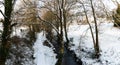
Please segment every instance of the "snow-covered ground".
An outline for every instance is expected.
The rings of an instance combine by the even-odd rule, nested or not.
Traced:
[[[75,51],[78,56],[79,57],[81,58],[84,64],[85,65],[120,65],[120,49],[119,51],[120,47],[120,29],[115,27],[113,27],[113,23],[101,23],[99,26],[99,42],[100,48],[101,52],[100,50],[101,55],[99,59],[96,59],[92,58],[92,54],[94,54],[93,44],[91,34],[89,28],[89,26],[87,25],[81,25],[73,24],[75,25],[70,25],[68,32],[68,34],[69,38],[73,39],[72,43],[76,45],[71,47],[72,48],[70,49],[75,50]],[[57,60],[55,56],[56,56],[51,48],[47,47],[42,44],[46,39],[44,35],[43,36],[43,32],[42,32],[38,34],[38,38],[34,45],[35,54],[34,55],[36,59],[35,58],[35,63],[36,61],[37,65],[55,65],[56,60]]]
[[[35,49],[34,53],[35,51],[34,56],[36,58],[35,61],[36,64],[39,65],[55,65],[56,61],[57,61],[56,56],[56,54],[54,54],[53,49],[43,45],[43,43],[46,39],[44,34],[43,33],[43,32],[40,33],[36,36],[38,36],[36,42],[34,44],[34,51]]]
[[[75,50],[77,55],[81,58],[84,64],[85,65],[120,65],[120,49],[119,51],[120,47],[120,29],[115,27],[113,27],[113,23],[101,23],[99,26],[99,37],[100,53],[101,55],[99,59],[93,59],[92,56],[94,53],[93,44],[91,34],[89,28],[89,26],[87,25],[72,25],[69,27],[69,31],[68,34],[69,38],[73,38],[73,44],[74,44],[76,45],[71,48],[71,49]]]
[[[89,26],[87,25],[81,25],[73,24],[69,26],[68,32],[68,36],[72,43],[73,44],[75,44],[75,46],[71,46],[71,49],[75,51],[78,57],[83,61],[84,65],[120,65],[120,52],[119,48],[120,44],[119,45],[120,41],[120,30],[117,28],[113,27],[113,24],[111,23],[102,23],[98,25],[99,29],[99,39],[100,51],[101,55],[99,59],[93,59],[92,56],[94,55],[94,51],[92,39],[91,34],[89,28]],[[35,63],[38,65],[55,65],[56,61],[57,61],[56,56],[56,55],[53,51],[53,49],[43,45],[43,42],[48,39],[46,39],[44,34],[42,33],[44,32],[40,32],[37,36],[37,39],[35,43],[34,44],[34,51]],[[110,11],[116,10],[117,8],[117,6],[110,0],[102,0],[105,5],[106,9]],[[23,37],[26,33],[20,34],[21,32],[20,27],[19,31],[15,32],[13,32],[13,35],[19,34],[17,36]],[[94,27],[92,24],[93,28],[94,30]],[[95,0],[96,3],[97,0]],[[105,20],[101,19],[103,20],[102,22]],[[94,33],[95,35],[95,30]]]
[[[75,51],[78,57],[82,60],[84,65],[120,65],[120,29],[115,27],[113,27],[113,23],[112,23],[106,22],[108,23],[103,23],[99,24],[99,37],[100,53],[101,55],[99,59],[95,59],[91,57],[94,55],[94,51],[92,39],[91,34],[89,28],[89,26],[87,25],[81,25],[73,24],[69,26],[68,32],[68,36],[72,43],[73,44],[75,44],[75,46],[71,46],[71,49]],[[38,33],[36,42],[35,42],[33,47],[34,49],[34,54],[35,60],[34,62],[38,65],[55,65],[56,61],[57,61],[56,56],[56,54],[54,53],[52,48],[45,46],[43,44],[44,41],[47,40],[44,35],[43,32],[39,32],[41,33]],[[115,4],[110,1],[112,0],[103,0],[106,5],[105,7],[108,9],[113,10],[117,8]],[[18,28],[16,32],[13,32],[13,36],[16,35],[22,37],[27,33],[22,33],[21,35],[21,29],[27,30],[24,28]],[[94,30],[94,26],[92,25],[93,26],[93,30]],[[94,32],[95,34],[95,31]]]

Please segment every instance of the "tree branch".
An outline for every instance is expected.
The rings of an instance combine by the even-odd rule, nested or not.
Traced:
[[[54,24],[51,23],[40,18],[42,17],[38,16],[39,20],[40,20],[51,25],[55,31],[59,34],[59,32],[54,25]]]
[[[6,19],[7,17],[2,11],[1,9],[0,12]]]

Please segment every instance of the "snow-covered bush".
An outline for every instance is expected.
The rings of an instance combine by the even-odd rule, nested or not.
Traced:
[[[19,38],[18,36],[14,36],[13,38],[12,36],[11,42],[12,40],[12,44],[10,50],[9,48],[10,53],[9,51],[9,56],[7,58],[6,65],[36,65],[34,63],[33,50],[31,42],[30,43],[27,39],[23,38]]]

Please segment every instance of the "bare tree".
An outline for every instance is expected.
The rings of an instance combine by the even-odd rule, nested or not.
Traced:
[[[21,4],[19,5],[19,9],[14,11],[14,21],[17,21],[18,24],[24,25],[29,27],[29,35],[30,33],[29,37],[32,43],[33,42],[34,42],[36,38],[36,33],[39,32],[40,32],[40,23],[38,22],[40,22],[37,17],[38,15],[38,9],[37,11],[38,7],[37,9],[38,3],[38,1],[30,0],[21,0]]]
[[[45,15],[42,17],[39,16],[39,19],[44,23],[42,24],[46,23],[47,24],[43,26],[47,26],[47,29],[49,26],[49,29],[52,25],[52,28],[48,30],[51,31],[53,28],[57,33],[57,44],[59,47],[57,52],[58,54],[58,60],[56,64],[57,65],[61,65],[62,61],[63,53],[64,52],[63,49],[64,45],[63,34],[63,24],[62,11],[61,7],[62,5],[60,0],[55,1],[57,0],[54,0],[50,1],[44,1],[45,5],[39,9],[43,9],[41,10],[45,9],[47,12],[46,11],[47,15],[46,17]],[[55,17],[55,19],[52,20],[52,18],[53,18]],[[51,19],[51,17],[48,16],[53,16]],[[46,29],[47,33],[48,33],[48,32]],[[49,35],[51,35],[50,33]]]
[[[47,23],[50,22],[49,25],[50,23],[54,26],[51,27],[55,27],[53,28],[58,30],[56,30],[57,34],[57,42],[60,48],[58,52],[59,53],[58,56],[58,60],[56,64],[57,65],[61,65],[62,61],[62,59],[64,51],[64,47],[68,48],[69,42],[67,31],[67,24],[71,19],[72,21],[72,14],[71,16],[70,11],[73,7],[75,3],[76,5],[76,1],[74,0],[68,0],[70,1],[66,0],[51,0],[49,1],[43,0],[41,1],[45,3],[46,4],[42,7],[39,8],[42,9],[43,9],[49,12],[51,12],[52,15],[56,17],[55,18],[54,23],[49,21],[44,18],[42,20],[42,17],[40,17],[41,20],[45,22],[46,20]],[[64,41],[64,37],[66,40],[67,41]],[[66,37],[63,36],[64,34],[65,36]],[[51,20],[53,21],[52,18]]]
[[[82,4],[86,18],[88,24],[90,28],[91,33],[94,46],[94,50],[95,48],[95,43],[96,45],[94,35],[91,24],[90,24],[87,13],[84,3],[83,4],[80,0],[80,4]]]
[[[114,21],[114,25],[115,27],[119,27],[120,25],[120,5],[117,1],[117,5],[118,7],[116,11],[117,12],[114,12],[112,16]]]
[[[13,24],[11,24],[12,20],[11,22],[11,15],[13,10],[14,2],[17,0],[4,0],[4,4],[5,10],[4,14],[2,13],[4,17],[3,27],[2,40],[2,44],[0,46],[0,65],[5,65],[5,62],[9,53],[9,48],[11,43],[10,42],[10,35],[12,31]]]
[[[97,26],[96,11],[95,11],[95,8],[93,4],[93,0],[89,0],[88,2],[90,3],[86,3],[86,1],[84,2],[83,0],[78,1],[80,2],[81,5],[81,4],[84,11],[83,11],[85,14],[84,14],[86,18],[86,21],[88,24],[90,28],[90,31],[92,36],[93,44],[94,44],[95,56],[96,58],[99,58],[99,55],[100,55],[100,49],[99,49],[99,36],[98,36],[98,26]],[[89,21],[89,18],[88,15],[92,15],[93,16],[93,20],[95,24],[95,32],[96,33],[94,37],[94,32],[93,32],[93,29],[92,30],[91,21]],[[91,13],[88,13],[88,10],[86,9],[86,6],[87,8],[91,8],[89,12],[91,12]],[[90,6],[87,6],[87,5],[90,5]],[[88,4],[86,5],[86,4]],[[97,8],[97,7],[96,7]],[[92,13],[92,14],[91,14]],[[98,15],[99,16],[99,15]]]
[[[95,25],[96,38],[96,43],[94,47],[95,47],[95,54],[98,59],[100,54],[99,43],[98,30],[97,22],[96,18],[95,11],[93,4],[93,2],[94,1],[90,0],[91,4],[92,11],[94,19]]]

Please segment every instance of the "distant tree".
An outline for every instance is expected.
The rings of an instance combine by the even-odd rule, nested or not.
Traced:
[[[37,1],[31,0],[21,0],[21,4],[19,5],[19,9],[15,11],[15,16],[14,16],[16,20],[14,21],[18,21],[16,22],[22,25],[25,25],[29,27],[29,32],[30,36],[29,34],[31,42],[34,42],[36,37],[36,33],[39,32],[40,32],[40,24],[37,17],[38,15],[38,9],[37,11],[38,7],[37,9],[38,3],[37,5],[38,1],[36,0]]]
[[[117,27],[119,27],[120,25],[120,4],[118,4],[118,7],[115,14],[114,12],[113,14],[114,26]]]
[[[41,23],[43,24],[42,27],[45,32],[46,30],[46,36],[50,41],[51,42],[52,42],[53,36],[53,32],[52,32],[54,28],[55,28],[58,33],[59,31],[58,32],[59,28],[59,23],[57,23],[57,17],[50,11],[45,11],[47,12],[43,13],[42,17],[44,21],[44,22]],[[52,27],[53,26],[55,27]]]
[[[56,28],[58,24],[57,23],[55,20],[58,18],[50,11],[45,11],[47,12],[43,13],[43,17],[42,15],[43,20],[47,21],[54,25]],[[46,28],[50,27],[51,29],[51,26],[47,26],[49,27],[44,27]],[[49,25],[47,24],[45,25],[43,26],[45,26]],[[58,27],[59,27],[60,26],[58,26]]]

